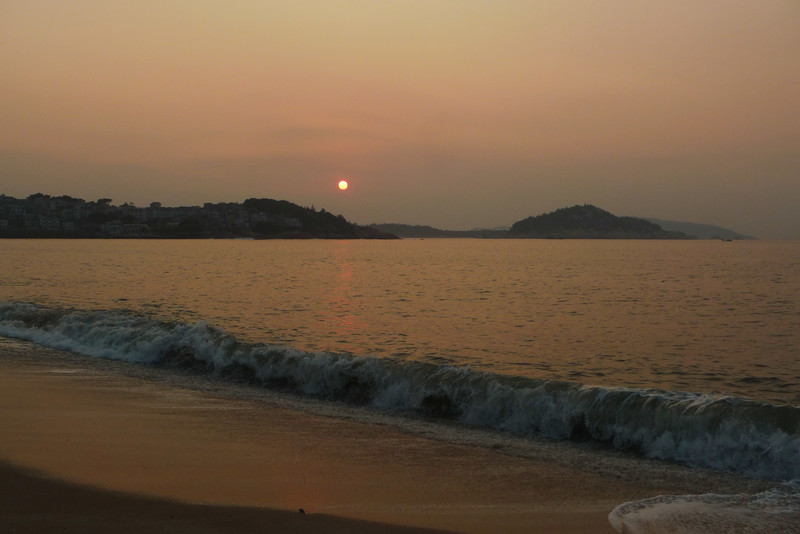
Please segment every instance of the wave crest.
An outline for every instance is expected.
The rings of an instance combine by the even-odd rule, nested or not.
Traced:
[[[168,322],[123,311],[89,311],[49,308],[27,303],[0,302],[0,335],[32,341],[43,345],[97,357],[185,369],[284,390],[326,400],[350,402],[386,410],[416,413],[524,435],[561,440],[592,440],[657,458],[777,480],[800,478],[800,408],[765,404],[736,398],[667,391],[610,388],[490,374],[463,368],[419,362],[406,362],[325,352],[306,352],[283,346],[239,342],[229,333],[203,322],[190,323]]]

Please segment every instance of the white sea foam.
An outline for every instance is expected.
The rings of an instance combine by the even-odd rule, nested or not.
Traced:
[[[562,440],[595,440],[622,449],[636,450],[646,456],[777,480],[800,478],[800,408],[765,404],[739,399],[668,391],[609,388],[497,375],[430,363],[397,361],[324,352],[310,353],[283,346],[240,343],[231,335],[205,323],[172,323],[120,311],[81,311],[47,308],[31,304],[0,302],[0,335],[30,340],[44,345],[94,356],[147,364],[187,368],[323,399],[349,402],[389,410],[419,413],[436,418],[445,418],[469,425],[503,430],[526,436],[540,436]]]
[[[609,516],[610,523],[619,532],[625,534],[651,534],[672,533],[693,534],[787,534],[800,532],[800,494],[797,483],[789,483],[769,491],[756,494],[722,495],[713,494],[672,496],[661,496],[623,504],[614,509]]]

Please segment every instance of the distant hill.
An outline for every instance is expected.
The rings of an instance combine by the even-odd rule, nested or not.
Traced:
[[[514,223],[509,231],[509,237],[546,238],[554,238],[558,239],[571,238],[585,239],[589,238],[610,239],[691,239],[688,235],[681,232],[665,230],[657,224],[640,218],[630,217],[619,217],[592,205],[576,205],[540,215],[529,217]]]
[[[507,229],[479,229],[462,231],[448,230],[442,230],[430,226],[412,225],[392,223],[384,223],[380,224],[372,224],[370,227],[380,231],[389,233],[402,238],[498,238],[507,236]]]
[[[756,239],[755,237],[747,236],[734,231],[713,225],[657,219],[653,218],[647,218],[645,219],[660,226],[665,230],[681,232],[700,239],[731,239],[735,240]]]

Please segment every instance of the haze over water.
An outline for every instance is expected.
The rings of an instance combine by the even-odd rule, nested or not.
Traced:
[[[714,224],[762,238],[800,238],[796,200],[800,195],[800,54],[800,7],[795,0],[754,1],[652,2],[489,2],[328,0],[324,2],[139,2],[5,0],[0,7],[1,122],[0,127],[0,193],[22,198],[38,192],[147,205],[155,200],[173,206],[266,197],[319,206],[361,224],[388,222],[429,225],[447,229],[492,228],[575,203],[592,203],[617,214]],[[345,195],[335,186],[343,177],[351,183]]]

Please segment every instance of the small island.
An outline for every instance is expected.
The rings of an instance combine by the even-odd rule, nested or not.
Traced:
[[[587,204],[558,209],[552,212],[526,218],[513,224],[508,233],[508,237],[526,238],[571,239],[693,239],[685,233],[665,230],[659,225],[641,218],[616,216],[595,206]]]
[[[113,205],[111,199],[105,198],[91,201],[65,196],[54,197],[37,192],[23,200],[0,194],[0,238],[201,238],[304,239],[313,238],[336,239],[397,239],[394,235],[374,228],[353,224],[340,215],[297,205],[288,201],[263,198],[250,198],[241,203],[206,203],[202,206],[176,207],[164,207],[157,201],[146,207],[137,207],[132,204]]]

